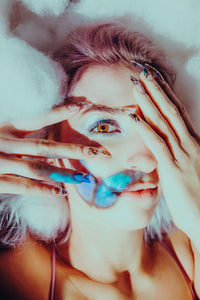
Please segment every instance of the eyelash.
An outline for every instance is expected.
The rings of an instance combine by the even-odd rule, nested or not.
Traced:
[[[101,125],[107,125],[107,124],[118,127],[119,129],[119,125],[113,120],[108,119],[104,120],[100,120],[93,125],[91,129],[90,127],[90,130],[89,130],[91,134],[101,134],[106,135],[104,134],[108,135],[112,135],[122,132],[118,129],[114,131],[109,133],[110,132],[104,132],[106,133],[100,132],[94,132],[94,129]]]

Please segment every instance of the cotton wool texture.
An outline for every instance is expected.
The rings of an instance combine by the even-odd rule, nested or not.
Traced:
[[[44,15],[49,14],[57,16],[64,12],[67,7],[69,6],[70,0],[50,0],[52,1],[46,0],[23,0],[23,2],[29,9],[37,14]]]
[[[29,118],[33,118],[48,111],[52,106],[57,104],[63,100],[64,95],[61,91],[61,87],[66,78],[62,69],[57,63],[51,61],[50,58],[33,48],[23,41],[13,37],[9,37],[5,39],[1,37],[0,42],[0,63],[1,67],[0,78],[0,96],[1,102],[0,117],[1,123],[3,122],[23,119],[28,120]]]

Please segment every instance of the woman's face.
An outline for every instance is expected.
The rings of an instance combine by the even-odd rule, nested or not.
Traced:
[[[93,145],[97,142],[107,149],[111,154],[110,158],[105,158],[96,156],[92,159],[86,160],[82,162],[90,172],[98,178],[103,179],[122,172],[128,172],[133,175],[137,171],[141,172],[141,176],[136,183],[149,183],[158,186],[157,161],[151,152],[147,147],[136,130],[132,120],[127,113],[101,110],[98,106],[93,109],[88,108],[83,110],[68,121],[62,122],[61,131],[61,142],[73,142],[81,144]],[[132,189],[129,187],[118,194],[116,203],[112,206],[103,209],[95,206],[91,206],[86,203],[74,185],[65,184],[69,194],[69,201],[72,214],[76,212],[89,222],[94,221],[101,225],[105,224],[113,225],[117,228],[136,229],[143,228],[148,225],[153,215],[156,206],[160,198],[160,188],[155,192],[153,196],[141,201],[135,200],[134,193],[128,193],[126,189]],[[72,97],[84,97],[96,105],[102,105],[112,108],[119,108],[125,106],[132,106],[131,110],[144,118],[140,109],[134,100],[132,91],[133,87],[129,77],[130,73],[139,79],[139,73],[133,66],[132,70],[120,65],[116,65],[109,67],[98,65],[90,68],[84,73],[72,92]],[[73,167],[67,160],[64,160],[65,167]],[[134,189],[134,183],[131,188]]]

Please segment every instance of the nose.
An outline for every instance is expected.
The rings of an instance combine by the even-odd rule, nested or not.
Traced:
[[[149,173],[153,172],[157,167],[157,161],[155,157],[148,147],[143,143],[142,147],[137,148],[137,150],[135,149],[126,157],[125,162],[125,167],[126,169],[137,170],[142,172]]]

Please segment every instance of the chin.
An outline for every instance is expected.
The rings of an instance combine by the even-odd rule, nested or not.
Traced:
[[[112,223],[116,229],[132,231],[139,230],[143,229],[149,225],[155,212],[155,210],[159,201],[154,199],[147,204],[143,205],[145,204],[140,205],[131,200],[131,199],[132,198],[123,196],[124,197],[118,200],[118,201],[113,208],[113,210],[111,207],[110,214],[110,218],[109,223]],[[106,224],[106,219],[105,222]]]
[[[151,220],[151,218],[136,218],[132,217],[132,219],[126,218],[125,220],[121,219],[120,224],[118,223],[115,227],[115,223],[114,225],[114,229],[127,232],[129,231],[129,232],[133,231],[144,230],[149,224]],[[119,223],[119,220],[118,221]]]

